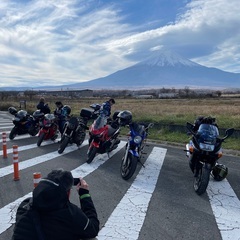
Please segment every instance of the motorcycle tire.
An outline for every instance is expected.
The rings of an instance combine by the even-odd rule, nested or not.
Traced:
[[[75,141],[78,147],[82,144],[85,139],[86,135],[86,133],[83,129],[82,131],[78,132],[76,138],[76,140]]]
[[[64,137],[64,138],[60,145],[58,149],[58,153],[60,154],[64,151],[68,144],[70,139],[68,138],[70,137]]]
[[[41,146],[42,143],[45,137],[45,133],[42,132],[39,136],[38,138],[37,145],[38,147]]]
[[[207,187],[209,182],[210,176],[210,174],[211,170],[206,168],[202,167],[199,172],[198,176],[194,178],[194,188],[195,192],[199,195],[201,195],[206,192]]]
[[[31,136],[36,136],[39,131],[39,128],[35,126],[31,126],[28,131]]]
[[[18,130],[15,126],[11,131],[9,135],[9,139],[12,140],[16,137],[18,133]]]
[[[120,169],[121,177],[125,180],[126,180],[130,179],[133,175],[137,167],[138,159],[138,158],[134,156],[130,153],[128,153],[126,163],[124,166],[124,157],[122,160]]]
[[[98,150],[95,146],[92,146],[89,151],[88,153],[88,157],[87,162],[89,164],[93,161],[94,157],[95,157]]]

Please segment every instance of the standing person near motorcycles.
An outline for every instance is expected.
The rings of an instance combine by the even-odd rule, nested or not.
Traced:
[[[70,202],[69,197],[74,183],[74,179],[71,172],[61,169],[51,170],[45,179],[44,177],[33,191],[33,197],[25,199],[18,207],[16,215],[16,221],[13,233],[12,240],[29,240],[38,239],[45,240],[50,239],[65,240],[67,239],[72,240],[87,239],[97,237],[99,230],[99,222],[96,210],[89,192],[89,187],[85,179],[79,178],[79,182],[76,187],[79,197],[81,208]]]
[[[54,114],[57,118],[59,130],[62,136],[64,129],[64,125],[67,120],[67,117],[68,119],[70,112],[71,114],[71,108],[67,105],[63,105],[61,101],[57,101],[56,103],[55,101],[56,109],[54,110]]]
[[[45,99],[42,97],[41,97],[38,104],[37,104],[36,108],[40,110],[42,113],[47,114],[51,112],[51,111],[47,103],[45,103]]]
[[[99,111],[99,116],[97,120],[96,121],[96,126],[99,126],[103,124],[104,125],[110,122],[111,122],[111,117],[110,119],[111,112],[111,108],[114,103],[115,105],[115,100],[112,98],[110,98],[110,99],[103,103],[102,104]]]
[[[107,117],[110,117],[111,113],[111,108],[114,103],[115,105],[115,100],[112,98],[111,98],[105,102],[101,105],[100,111],[100,115]]]

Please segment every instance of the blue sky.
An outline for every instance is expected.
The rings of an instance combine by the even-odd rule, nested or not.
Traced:
[[[208,67],[215,67],[225,71],[240,73],[240,0],[118,0],[112,1],[106,0],[0,0],[0,87],[10,86],[33,87],[52,85],[61,85],[96,79],[125,68],[145,59],[152,51],[160,49],[164,46],[191,60]]]

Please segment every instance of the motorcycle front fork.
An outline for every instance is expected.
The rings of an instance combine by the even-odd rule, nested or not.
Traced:
[[[129,149],[130,145],[128,142],[127,144],[124,157],[123,161],[123,165],[125,165],[127,160]]]

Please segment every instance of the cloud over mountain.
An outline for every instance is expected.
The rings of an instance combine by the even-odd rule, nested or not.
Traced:
[[[163,49],[155,52],[145,60],[127,68],[118,71],[105,77],[92,80],[87,82],[68,85],[68,87],[79,88],[102,89],[118,89],[116,88],[127,89],[154,88],[171,87],[180,88],[188,86],[189,87],[232,88],[240,88],[240,73],[232,73],[213,68],[206,67],[189,60],[169,50]]]

